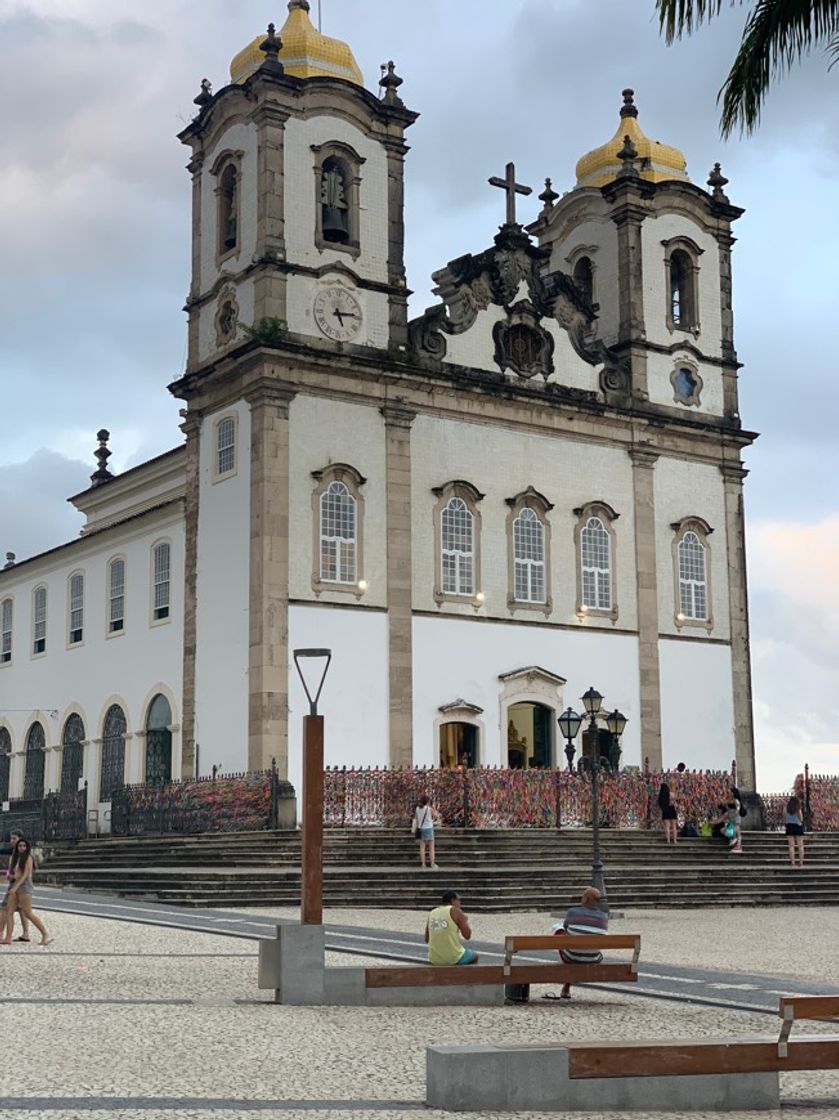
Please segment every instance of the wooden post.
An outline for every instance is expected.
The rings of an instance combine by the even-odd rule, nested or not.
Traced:
[[[303,718],[303,823],[301,891],[301,924],[322,924],[323,897],[323,797],[324,721],[321,715],[308,715]]]

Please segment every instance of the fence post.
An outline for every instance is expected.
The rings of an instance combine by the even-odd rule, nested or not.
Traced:
[[[270,818],[269,827],[275,831],[278,827],[278,776],[277,771],[276,758],[272,757],[270,776],[271,789]]]
[[[562,772],[558,766],[555,771],[555,826],[558,831],[561,829],[561,780]]]
[[[810,779],[809,764],[805,762],[804,771],[803,808],[805,822],[808,829],[812,830],[812,817],[810,793]]]
[[[462,812],[463,822],[462,827],[465,831],[470,825],[470,812],[468,790],[468,777],[467,766],[461,767],[462,779]]]

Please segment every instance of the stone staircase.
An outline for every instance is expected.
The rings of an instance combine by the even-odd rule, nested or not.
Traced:
[[[371,829],[326,830],[324,854],[324,903],[331,907],[426,908],[447,886],[459,890],[471,911],[559,910],[577,897],[591,875],[591,833],[587,830],[443,830],[438,836],[439,872],[419,870],[416,845],[407,830]],[[252,832],[248,833],[131,838],[111,837],[52,847],[37,876],[42,883],[197,907],[280,906],[300,903],[300,832]],[[722,842],[703,838],[666,845],[661,833],[607,831],[601,834],[604,866],[610,904],[615,908],[756,905],[836,905],[839,901],[839,834],[812,834],[806,840],[806,867],[794,870],[788,863],[786,838],[780,833],[745,833],[743,855],[729,855]]]

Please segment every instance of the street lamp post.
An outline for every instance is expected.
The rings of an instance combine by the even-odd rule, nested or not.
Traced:
[[[569,706],[558,718],[558,722],[562,735],[567,741],[564,751],[567,759],[569,772],[573,772],[573,762],[575,754],[574,740],[578,733],[583,719]]]
[[[324,721],[317,708],[332,655],[330,649],[298,649],[293,651],[294,662],[309,703],[309,713],[303,719],[303,811],[301,889],[301,925],[321,925],[323,914],[323,775],[324,753]],[[306,672],[301,662],[306,664]]]
[[[588,729],[593,747],[592,757],[590,761],[592,785],[592,884],[600,893],[600,908],[608,913],[608,902],[605,884],[600,844],[600,816],[599,793],[600,754],[597,733],[597,718],[601,710],[603,697],[592,685],[581,698],[589,719]]]

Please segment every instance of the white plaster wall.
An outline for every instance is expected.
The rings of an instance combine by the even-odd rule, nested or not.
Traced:
[[[593,220],[582,222],[574,227],[570,233],[553,243],[550,267],[552,271],[559,270],[570,276],[572,272],[572,262],[579,255],[588,255],[592,261],[594,276],[594,302],[599,304],[598,317],[598,335],[607,345],[616,341],[619,327],[617,230],[613,222],[604,216],[600,221]]]
[[[414,609],[438,611],[433,595],[435,572],[433,512],[437,499],[431,490],[457,478],[471,482],[485,496],[478,506],[481,514],[481,588],[486,600],[476,613],[487,616],[524,619],[524,611],[515,616],[508,607],[507,500],[532,485],[555,506],[548,516],[551,527],[551,586],[554,608],[549,620],[585,629],[615,628],[610,620],[588,615],[583,621],[576,615],[576,563],[574,528],[578,517],[572,511],[593,500],[604,500],[621,515],[616,522],[615,585],[619,614],[616,626],[621,629],[637,628],[634,504],[631,461],[624,451],[558,435],[552,438],[535,434],[530,428],[515,429],[418,416],[412,430],[412,504]],[[445,602],[440,613],[475,615],[475,607],[468,600],[462,604]],[[544,615],[527,611],[528,621],[544,621]]]
[[[714,530],[709,539],[706,555],[706,571],[710,573],[713,628],[708,636],[728,641],[730,634],[729,601],[724,486],[722,476],[717,467],[673,458],[662,457],[655,463],[654,478],[659,629],[662,634],[682,633],[701,638],[708,633],[704,627],[682,627],[681,632],[676,624],[677,590],[672,547],[674,536],[672,524],[690,516],[703,518]]]
[[[729,769],[735,753],[730,647],[674,640],[663,640],[659,642],[663,763],[666,769],[683,762],[691,769]]]
[[[221,268],[221,273],[235,274],[249,264],[256,250],[258,183],[257,144],[257,126],[252,122],[237,122],[230,126],[206,155],[202,171],[201,194],[201,261],[200,292],[204,293],[214,284],[219,273],[216,265],[218,224],[216,198],[217,177],[209,173],[218,155],[225,150],[244,152],[241,163],[239,226],[239,252],[225,260]]]
[[[292,273],[288,275],[286,293],[287,302],[286,311],[288,328],[293,333],[309,335],[327,344],[333,352],[338,344],[324,336],[316,324],[313,313],[313,303],[319,290],[335,282],[338,275],[340,284],[347,285],[345,274],[326,274],[319,278]],[[387,348],[389,341],[389,310],[388,299],[385,294],[354,286],[351,291],[361,306],[363,318],[362,327],[357,337],[352,340],[352,344]]]
[[[361,490],[364,498],[363,525],[363,568],[358,577],[367,581],[368,587],[362,598],[364,605],[386,606],[387,600],[386,537],[386,461],[384,420],[377,408],[298,394],[290,404],[290,598],[328,601],[355,605],[357,601],[353,592],[323,590],[317,597],[312,585],[314,536],[313,492],[318,486],[311,473],[335,463],[345,463],[354,467],[367,480]]]
[[[388,181],[387,158],[384,148],[341,117],[324,114],[306,119],[290,118],[285,125],[284,188],[287,259],[292,262],[318,267],[331,263],[341,262],[365,279],[387,282],[388,234]],[[319,250],[315,245],[315,221],[316,187],[312,145],[319,146],[334,141],[348,144],[365,160],[360,169],[360,253],[357,260],[336,249]]]
[[[361,609],[345,609],[314,605],[291,605],[289,612],[289,779],[298,795],[298,810],[302,809],[302,719],[308,712],[308,705],[292,659],[294,648],[331,648],[333,656],[318,708],[325,721],[325,766],[386,766],[389,760],[387,617],[384,612]]]
[[[498,675],[535,664],[567,680],[557,699],[557,714],[569,705],[582,712],[581,696],[592,684],[603,694],[610,710],[616,705],[629,719],[622,741],[622,763],[635,766],[641,763],[637,638],[631,635],[585,632],[479,622],[464,619],[414,617],[413,625],[414,689],[414,758],[417,766],[437,764],[439,749],[435,723],[440,719],[439,707],[459,698],[485,709],[478,719],[482,724],[481,763],[496,766],[506,760],[506,708],[503,713],[500,700],[504,685]],[[564,746],[555,728],[555,743]]]
[[[60,740],[66,717],[75,710],[82,716],[88,740],[101,737],[104,714],[112,702],[122,704],[130,733],[126,745],[126,782],[142,781],[142,748],[136,732],[143,729],[148,705],[156,692],[163,691],[171,701],[173,723],[180,725],[182,684],[184,535],[181,507],[174,508],[95,536],[80,539],[75,546],[21,567],[19,572],[5,573],[0,585],[0,600],[10,594],[14,601],[13,661],[0,669],[0,716],[11,731],[13,750],[11,796],[22,796],[26,735],[36,717],[43,724],[48,748],[45,770],[45,789],[57,788],[60,783]],[[170,619],[153,625],[151,617],[152,572],[151,548],[165,538],[171,545]],[[126,561],[125,628],[112,636],[107,633],[107,563],[117,555]],[[68,648],[68,577],[77,570],[85,574],[84,643]],[[32,592],[39,585],[47,586],[47,649],[44,655],[32,656]],[[89,782],[89,808],[96,808],[99,784],[98,753],[90,747],[85,752],[84,776]],[[180,735],[173,735],[173,774],[180,775]],[[107,805],[98,805],[103,819]]]
[[[719,366],[697,360],[696,355],[685,349],[677,351],[671,356],[649,351],[647,355],[647,379],[650,402],[678,409],[686,414],[709,414],[722,417],[724,410],[722,371]],[[682,365],[699,374],[702,382],[699,405],[688,405],[676,399],[670,374]]]
[[[207,774],[214,763],[225,771],[246,769],[248,713],[250,524],[250,409],[242,402],[204,417],[200,439],[200,477],[198,533],[195,737],[200,747],[200,770]],[[237,474],[214,482],[214,420],[230,412],[238,416]]]
[[[708,357],[721,357],[721,326],[719,254],[716,240],[683,214],[666,213],[660,216],[647,218],[642,227],[642,242],[644,285],[644,309],[647,341],[667,346],[686,340],[692,342]],[[664,260],[665,249],[662,243],[678,236],[690,237],[703,251],[699,259],[698,287],[700,332],[697,337],[691,332],[676,329],[672,333],[667,329],[668,281]]]

